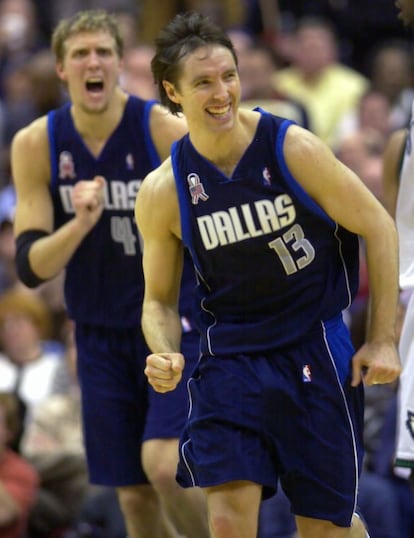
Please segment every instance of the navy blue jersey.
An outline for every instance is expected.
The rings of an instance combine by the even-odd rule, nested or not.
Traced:
[[[161,163],[151,137],[149,125],[150,110],[156,101],[146,101],[130,95],[121,121],[108,140],[98,157],[94,157],[84,143],[73,122],[69,103],[48,114],[48,128],[51,164],[51,191],[55,212],[55,229],[74,217],[70,194],[77,181],[88,179],[100,174],[106,178],[105,208],[99,221],[82,242],[67,266],[65,284],[65,297],[70,317],[78,322],[107,327],[136,327],[140,320],[144,286],[140,242],[134,216],[135,199],[142,181],[149,172]]]
[[[283,154],[284,140],[290,121],[263,112],[254,138],[239,162],[232,176],[228,177],[197,152],[190,142],[188,135],[173,145],[172,159],[180,206],[183,240],[193,256],[198,276],[198,305],[197,322],[202,335],[202,351],[208,353],[253,352],[286,345],[299,340],[321,320],[327,320],[339,315],[349,306],[358,288],[358,237],[338,225],[310,197],[289,172]]]

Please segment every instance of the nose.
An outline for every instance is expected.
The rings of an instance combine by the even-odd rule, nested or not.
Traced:
[[[91,65],[98,65],[99,63],[99,56],[97,52],[98,51],[91,50],[88,59],[88,64]]]
[[[214,98],[221,99],[227,97],[228,93],[227,84],[222,80],[218,80],[214,87]]]

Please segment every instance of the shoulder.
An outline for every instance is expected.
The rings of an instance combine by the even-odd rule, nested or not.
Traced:
[[[290,125],[287,130],[283,146],[283,154],[287,167],[292,175],[302,186],[310,194],[323,190],[330,183],[334,183],[340,176],[344,182],[350,179],[350,174],[354,175],[349,168],[348,168],[338,160],[329,146],[318,137],[309,131],[297,125]]]
[[[156,103],[151,107],[150,122],[151,130],[158,131],[159,129],[170,130],[175,133],[174,139],[177,139],[187,133],[187,124],[184,115],[174,115],[166,108],[158,103]]]
[[[329,149],[324,142],[310,131],[295,124],[290,124],[287,129],[284,144],[284,151],[285,155],[295,157],[301,157],[305,158],[313,156],[319,152],[324,152]]]
[[[273,116],[270,113],[264,110],[253,110],[242,107],[240,107],[238,113],[238,121],[243,130],[248,134],[249,138],[255,136],[257,131],[258,125],[263,115],[269,116]]]
[[[339,84],[344,85],[340,87],[345,89],[354,88],[357,90],[362,91],[366,90],[369,86],[369,81],[364,75],[353,69],[339,63],[337,63],[330,66],[326,71],[326,75],[328,76]]]
[[[42,116],[18,131],[13,138],[12,143],[12,149],[23,150],[29,150],[33,148],[37,149],[43,146],[46,146],[48,142],[47,133],[47,116]]]
[[[139,191],[139,195],[158,199],[162,199],[171,193],[171,189],[175,189],[175,184],[171,158],[167,158],[160,166],[156,168],[147,175]]]
[[[296,81],[300,79],[300,76],[298,71],[295,67],[291,66],[289,67],[285,67],[276,72],[273,76],[273,80],[276,84],[279,83],[283,83],[287,82]]]

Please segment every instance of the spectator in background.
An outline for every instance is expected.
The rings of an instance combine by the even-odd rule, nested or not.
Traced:
[[[67,320],[64,330],[65,354],[56,374],[53,393],[36,406],[31,419],[26,426],[21,443],[21,453],[35,466],[40,478],[40,491],[29,520],[30,538],[45,538],[55,536],[57,532],[75,527],[84,501],[90,491],[82,433],[80,393],[76,365],[76,352],[73,322]]]
[[[356,109],[360,99],[369,86],[369,81],[358,72],[344,65],[339,62],[338,48],[335,34],[329,23],[321,19],[311,18],[305,18],[299,22],[295,35],[292,64],[276,72],[274,76],[274,85],[275,89],[299,101],[309,113],[309,119],[313,132],[329,145],[333,146],[337,125],[345,115]]]
[[[371,88],[361,96],[357,108],[343,118],[337,127],[337,133],[335,138],[334,147],[339,148],[345,138],[362,130],[373,130],[377,132],[379,136],[383,137],[383,146],[392,129],[391,120],[391,105],[386,95],[378,90]]]
[[[169,0],[142,0],[140,1],[141,9],[139,16],[139,35],[142,42],[152,44],[160,29],[181,10],[192,10],[211,17],[216,22],[226,29],[242,26],[246,20],[247,12],[245,3],[238,0],[183,0],[185,1]]]
[[[303,127],[308,128],[309,124],[307,111],[300,103],[280,92],[275,90],[272,80],[279,67],[277,59],[272,48],[262,44],[253,44],[243,49],[239,55],[239,72],[243,90],[242,99],[242,106],[249,108],[253,108],[259,106],[274,114],[293,120]]]
[[[77,360],[74,336],[74,325],[71,320],[67,320],[64,330],[63,340],[65,345],[64,352],[64,359],[60,363],[55,375],[52,394],[44,399],[36,408],[33,414],[32,419],[25,429],[21,445],[22,452],[26,457],[31,458],[41,455],[48,455],[58,453],[74,454],[80,456],[84,456],[84,450],[80,409],[80,392],[76,364]]]
[[[150,66],[154,51],[153,47],[149,45],[138,45],[131,48],[124,53],[123,70],[121,74],[121,87],[130,94],[135,95],[148,100],[158,98],[158,91],[153,79]]]
[[[382,153],[384,149],[385,139],[381,132],[376,129],[368,127],[361,127],[343,138],[336,152],[339,159],[356,173],[381,202],[383,201],[382,190]]]
[[[11,394],[2,392],[0,396],[0,537],[5,538],[22,538],[25,534],[28,516],[36,497],[38,481],[37,473],[29,463],[10,448],[14,437],[20,430],[19,406],[16,397]]]
[[[15,243],[13,231],[13,224],[15,201],[15,192],[12,185],[9,185],[0,191],[0,294],[15,285],[19,285],[15,265]]]
[[[408,126],[411,113],[411,107],[414,97],[414,50],[412,46],[402,41],[389,41],[381,43],[372,51],[367,60],[370,67],[369,76],[372,84],[372,88],[385,95],[389,102],[391,108],[390,115],[390,128],[394,130]]]
[[[46,399],[53,392],[55,378],[62,361],[62,351],[60,347],[50,346],[49,341],[51,330],[51,317],[47,306],[37,293],[20,288],[6,291],[0,298],[0,344],[2,352],[0,356],[0,390],[7,391],[15,393],[24,405],[25,424],[30,421],[36,406]]]
[[[45,45],[42,41],[39,31],[35,5],[33,0],[2,0],[0,3],[0,96],[4,96],[3,79],[5,73],[15,70],[16,66],[20,66],[28,61],[34,53]]]
[[[331,22],[337,34],[341,61],[366,74],[366,55],[384,39],[401,39],[410,42],[412,37],[399,22],[396,16],[396,9],[393,0],[315,0],[306,2],[302,0],[276,0],[279,6],[281,25],[282,29],[289,30],[299,20],[304,17],[311,16],[323,17]],[[258,0],[248,0],[249,4],[255,5],[255,11],[251,17],[254,21],[260,21]],[[257,23],[253,29],[256,33],[262,31]]]
[[[29,122],[63,104],[65,97],[62,87],[56,73],[53,54],[48,50],[42,50],[35,53],[28,62],[18,67],[4,78],[4,103],[6,108],[5,115],[5,144],[8,152],[11,140],[16,132]]]

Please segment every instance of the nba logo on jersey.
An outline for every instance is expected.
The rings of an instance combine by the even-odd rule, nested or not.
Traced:
[[[307,383],[312,381],[312,379],[311,370],[309,365],[304,365],[302,368],[302,379],[304,383]]]
[[[59,156],[59,179],[72,179],[76,177],[75,172],[73,158],[70,152],[66,151],[62,151]]]
[[[269,185],[271,185],[271,175],[269,169],[266,167],[265,166],[262,173],[264,181],[264,184]]]
[[[414,414],[413,412],[408,410],[407,414],[406,425],[409,432],[412,438],[414,439]]]
[[[134,166],[134,159],[132,154],[130,152],[126,157],[126,166],[128,170],[133,170]]]

